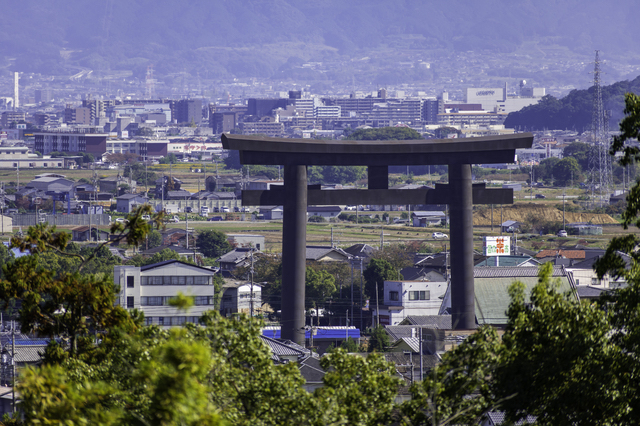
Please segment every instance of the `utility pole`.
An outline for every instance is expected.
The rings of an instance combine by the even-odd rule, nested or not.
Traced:
[[[363,327],[363,259],[361,256],[360,261],[360,271],[361,275],[360,284],[360,329],[364,328]]]
[[[378,284],[376,281],[376,320],[377,326],[378,328],[380,324],[379,319],[379,303],[378,288]]]
[[[253,298],[254,289],[253,284],[254,286],[254,262],[253,253],[254,249],[252,246],[250,253],[250,263],[251,261],[250,272],[251,279],[250,286],[250,316],[253,317],[254,313],[254,296]]]

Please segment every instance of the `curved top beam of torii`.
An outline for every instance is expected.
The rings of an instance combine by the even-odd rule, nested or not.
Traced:
[[[276,138],[247,135],[221,135],[223,148],[239,151],[241,164],[266,165],[310,165],[367,166],[465,164],[498,163],[510,163],[515,161],[515,150],[519,148],[531,148],[534,137],[530,132],[510,135],[498,135],[473,138],[375,141],[329,140]]]

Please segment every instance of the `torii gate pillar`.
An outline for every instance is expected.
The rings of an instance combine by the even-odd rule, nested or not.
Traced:
[[[451,292],[452,324],[455,329],[471,329],[475,328],[473,253],[473,206],[471,168],[471,164],[450,164],[448,168],[450,187],[450,215],[451,224],[456,224],[450,228],[451,238],[451,252],[450,263],[452,272],[451,277],[451,288],[456,290]]]
[[[282,260],[282,320],[281,337],[298,343],[305,341],[305,310],[304,299],[305,295],[306,247],[307,197],[307,170],[305,165],[287,165],[284,169],[284,187],[285,197],[283,205],[283,237]],[[300,287],[304,291],[299,291]]]

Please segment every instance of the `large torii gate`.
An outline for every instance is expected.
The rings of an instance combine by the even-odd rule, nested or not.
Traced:
[[[242,205],[283,205],[282,326],[281,337],[305,345],[305,312],[304,307],[305,285],[307,205],[395,204],[450,204],[452,325],[457,329],[475,329],[473,258],[473,237],[472,204],[513,204],[513,189],[486,189],[484,184],[472,184],[471,165],[486,163],[511,163],[515,161],[515,149],[532,147],[533,136],[530,132],[521,134],[438,140],[362,141],[271,138],[260,136],[222,135],[222,148],[239,151],[241,165],[284,165],[284,186],[272,186],[270,190],[244,190],[242,197]],[[307,185],[307,166],[328,166],[368,166],[368,189],[338,190],[321,190],[320,185]],[[388,168],[392,165],[448,165],[449,184],[436,184],[435,189],[426,188],[401,190],[388,188]]]

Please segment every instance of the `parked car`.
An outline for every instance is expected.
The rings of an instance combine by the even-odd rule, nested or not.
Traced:
[[[207,216],[209,214],[210,210],[208,206],[201,206],[200,210],[200,214],[203,216]]]
[[[557,236],[560,237],[567,237],[568,235],[566,230],[560,230],[557,232]]]
[[[214,217],[210,217],[206,220],[209,221],[223,221],[223,218],[220,216],[212,216]]]
[[[241,212],[250,212],[250,211],[249,207],[242,207],[241,210]]]
[[[233,208],[234,212],[240,212],[240,207],[236,206]]]
[[[122,224],[129,222],[126,219],[122,218],[116,218],[115,222],[118,223],[124,223]]]
[[[167,220],[169,221],[167,222],[175,223],[180,222],[179,216],[175,215]]]
[[[193,212],[193,208],[189,206],[187,208],[186,206],[184,210],[185,212],[186,213],[191,213]]]
[[[220,211],[226,213],[230,212],[230,211],[229,207],[225,206],[221,207]]]
[[[151,219],[150,215],[142,215],[141,218],[146,221],[150,221]]]
[[[540,199],[545,199],[546,197],[545,195],[541,194],[535,194],[535,198]]]
[[[447,234],[440,232],[435,232],[432,234],[432,238],[435,239],[447,239],[449,238]]]

